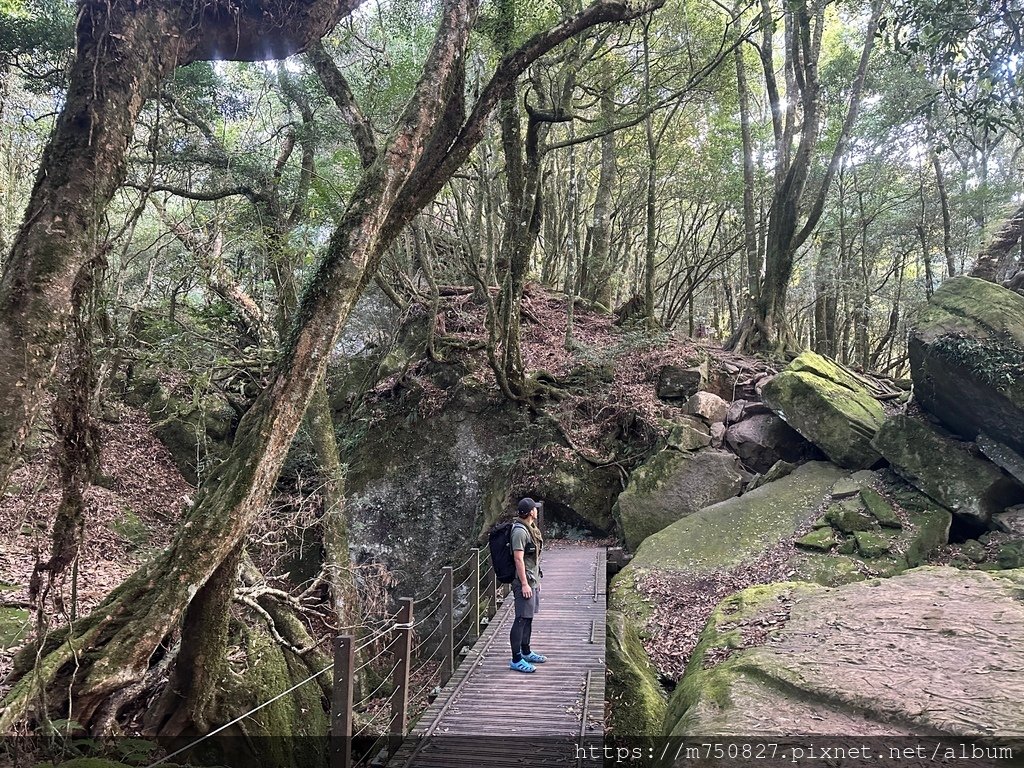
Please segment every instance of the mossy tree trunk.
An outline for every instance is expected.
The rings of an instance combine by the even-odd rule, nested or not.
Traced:
[[[145,100],[177,66],[214,57],[251,60],[291,55],[325,34],[358,0],[262,0],[241,5],[226,1],[196,4],[164,0],[80,0],[76,32],[76,50],[63,109],[44,153],[27,209],[0,281],[0,493],[5,489],[11,472],[27,440],[45,388],[54,371],[54,350],[64,338],[75,278],[93,254],[98,221],[124,176],[126,151]]]

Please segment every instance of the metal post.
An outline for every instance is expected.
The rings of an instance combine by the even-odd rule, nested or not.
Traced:
[[[445,566],[442,571],[441,595],[443,612],[442,618],[440,646],[441,660],[441,680],[443,685],[449,680],[454,671],[454,614],[453,567]]]
[[[498,608],[500,595],[499,592],[499,584],[496,573],[492,566],[489,569],[489,579],[490,585],[489,589],[490,595],[490,617],[496,615]]]
[[[473,622],[470,634],[471,642],[475,642],[480,636],[481,616],[481,598],[482,594],[481,577],[481,548],[473,548],[471,560],[471,584],[470,607]]]
[[[545,522],[544,507],[544,503],[545,502],[541,501],[536,502],[538,511],[536,523],[543,535]]]
[[[397,662],[393,677],[394,692],[392,698],[391,709],[389,754],[395,754],[405,736],[408,724],[409,690],[413,628],[413,598],[401,598],[399,602],[401,606],[398,613],[398,636],[395,641],[394,652]]]
[[[330,768],[350,768],[352,755],[352,718],[353,696],[354,648],[353,639],[350,635],[335,637],[334,650],[334,683],[332,696],[330,762]]]

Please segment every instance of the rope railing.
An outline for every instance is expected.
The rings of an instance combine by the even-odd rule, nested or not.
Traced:
[[[387,713],[388,730],[380,734],[364,757],[372,760],[387,742],[389,758],[394,753],[407,733],[410,720],[409,703],[422,701],[430,690],[445,684],[454,674],[458,652],[479,638],[481,624],[496,612],[498,604],[497,582],[491,570],[484,579],[482,551],[476,548],[461,565],[443,567],[441,580],[427,595],[417,598],[400,598],[398,611],[382,620],[377,629],[356,644],[353,635],[344,634],[335,638],[333,663],[230,721],[147,766],[153,768],[189,751],[198,745],[249,717],[333,669],[334,682],[331,706],[331,733],[330,768],[352,768],[352,739],[367,732]],[[376,687],[357,702],[353,701],[355,678],[381,660],[387,654],[394,660]],[[353,732],[354,711],[374,699],[389,683],[393,688],[385,703]],[[410,679],[427,668],[429,659],[437,664],[415,693],[410,693]],[[456,618],[455,591],[471,586],[467,603]],[[373,655],[356,665],[355,658],[390,634],[391,638]],[[414,617],[415,606],[423,604],[439,596],[436,605],[423,617]],[[415,638],[416,630],[439,613],[437,623],[425,637]],[[454,583],[453,573],[468,567],[470,572],[458,585]],[[437,635],[441,636],[428,657],[423,654],[427,643]],[[453,632],[468,622],[466,630],[456,644]],[[411,664],[414,658],[420,662],[414,671]]]
[[[435,587],[426,595],[414,599],[414,605],[422,605],[430,600],[441,590],[442,586],[442,582],[439,581]]]
[[[387,676],[394,686],[389,698],[391,715],[387,734],[382,733],[363,757],[373,759],[386,740],[389,757],[394,754],[408,730],[410,719],[410,704],[416,705],[431,699],[431,693],[451,679],[462,656],[461,651],[479,640],[482,624],[496,613],[500,601],[497,581],[480,549],[474,549],[466,560],[456,566],[443,566],[441,579],[426,595],[402,599],[402,607],[396,616],[394,639],[369,662],[374,662],[385,653],[393,653],[394,663]],[[366,665],[356,668],[351,660],[351,638],[340,637],[335,644],[335,692],[333,698],[331,768],[350,768],[354,765],[351,752],[352,728],[352,682],[356,673]],[[355,735],[364,736],[381,717],[379,710],[367,721],[359,725]],[[383,688],[383,680],[374,692],[362,698],[360,704],[370,700]],[[457,583],[454,577],[457,571],[461,577],[465,568],[469,571]],[[418,615],[417,607],[430,606],[423,615]],[[411,690],[410,681],[418,679],[416,691]],[[419,633],[420,629],[430,625],[429,632]],[[456,593],[460,594],[459,605],[455,599]]]

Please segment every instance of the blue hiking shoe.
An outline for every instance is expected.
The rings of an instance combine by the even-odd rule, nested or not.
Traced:
[[[530,663],[524,658],[518,661],[510,663],[509,668],[516,671],[526,673],[531,673],[535,672],[536,668],[533,664]]]
[[[546,662],[547,660],[546,656],[539,654],[535,652],[531,652],[521,656],[524,660],[533,664],[538,664]]]

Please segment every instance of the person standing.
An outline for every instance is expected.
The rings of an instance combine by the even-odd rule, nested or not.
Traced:
[[[535,671],[535,664],[544,663],[548,658],[532,650],[531,645],[532,627],[534,615],[539,609],[542,573],[540,566],[543,537],[537,524],[538,506],[532,498],[523,498],[518,505],[518,520],[512,525],[511,542],[516,572],[512,585],[515,603],[515,617],[510,634],[512,658],[510,669],[529,674]]]

